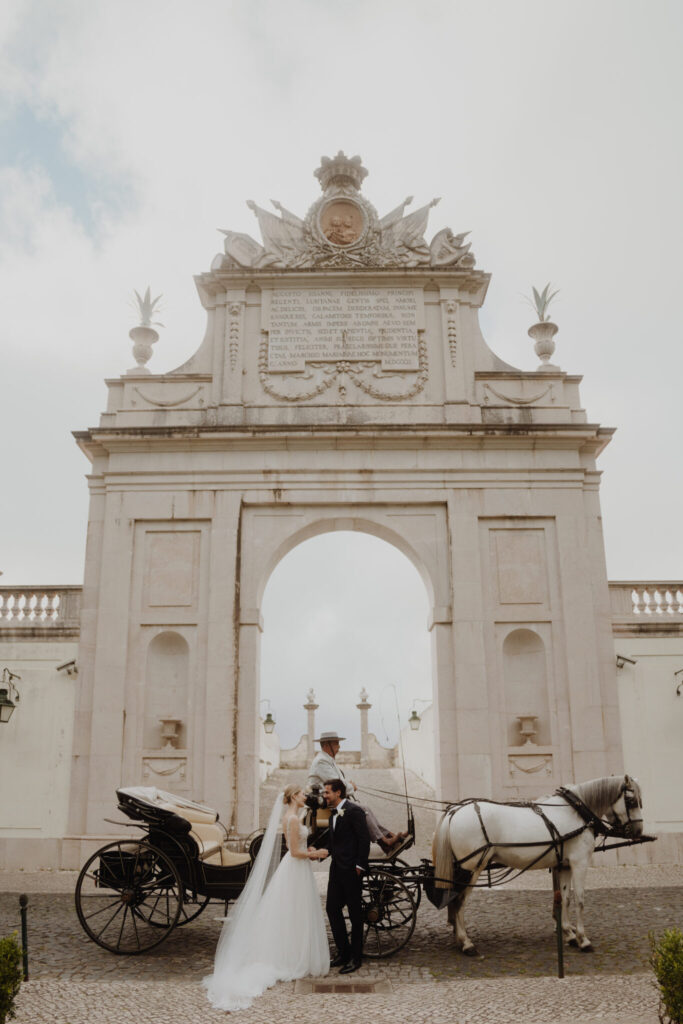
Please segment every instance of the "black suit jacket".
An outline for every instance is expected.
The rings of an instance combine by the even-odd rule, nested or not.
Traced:
[[[337,813],[334,826],[330,823],[329,849],[333,864],[342,869],[354,869],[360,866],[364,871],[368,871],[368,860],[370,845],[370,841],[365,812],[359,805],[352,802],[347,799],[342,808],[343,813],[341,817]]]

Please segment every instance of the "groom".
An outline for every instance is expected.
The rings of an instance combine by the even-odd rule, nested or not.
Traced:
[[[367,870],[370,841],[365,812],[359,805],[347,800],[345,782],[340,779],[334,779],[324,784],[324,796],[327,806],[331,809],[328,845],[331,859],[326,906],[327,913],[338,954],[331,962],[331,967],[341,967],[340,975],[356,972],[361,967],[363,942],[362,877]],[[350,944],[343,914],[344,905],[348,908],[351,925],[351,940]]]

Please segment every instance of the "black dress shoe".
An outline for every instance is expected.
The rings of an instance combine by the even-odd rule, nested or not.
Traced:
[[[339,972],[341,974],[349,974],[354,972],[358,970],[362,965],[362,960],[351,960],[342,967]]]
[[[346,966],[349,962],[350,958],[338,955],[330,962],[330,967],[334,968]]]

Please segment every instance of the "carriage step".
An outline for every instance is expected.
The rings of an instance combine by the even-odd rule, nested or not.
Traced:
[[[383,979],[360,979],[346,980],[337,976],[333,978],[311,979],[301,979],[296,981],[294,990],[296,994],[360,994],[389,993],[393,991],[390,981]]]

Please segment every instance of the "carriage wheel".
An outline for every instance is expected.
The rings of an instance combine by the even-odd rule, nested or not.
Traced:
[[[103,948],[120,955],[135,955],[148,951],[162,942],[178,923],[183,904],[183,887],[176,868],[167,855],[143,840],[123,840],[106,845],[91,856],[80,872],[75,889],[76,911],[82,927],[91,939]]]
[[[204,910],[211,900],[210,896],[204,897],[199,895],[195,900],[185,889],[179,916],[175,927],[180,927],[189,923],[197,918]],[[159,920],[156,917],[147,919],[147,923],[154,927],[165,927],[164,922]]]
[[[417,912],[420,905],[422,894],[422,888],[419,880],[415,877],[413,877],[412,872],[421,870],[414,865],[410,864],[401,858],[397,857],[393,863],[401,868],[399,876],[404,884],[408,889],[412,897]]]
[[[180,914],[177,921],[177,926],[180,927],[196,919],[205,909],[211,900],[210,896],[203,897],[198,895],[195,903],[189,898],[186,890],[185,895],[185,899],[181,906]]]
[[[394,955],[408,942],[414,930],[416,921],[416,906],[408,886],[396,875],[384,870],[372,868],[363,877],[362,897],[364,920],[364,956],[371,958],[384,958]]]

